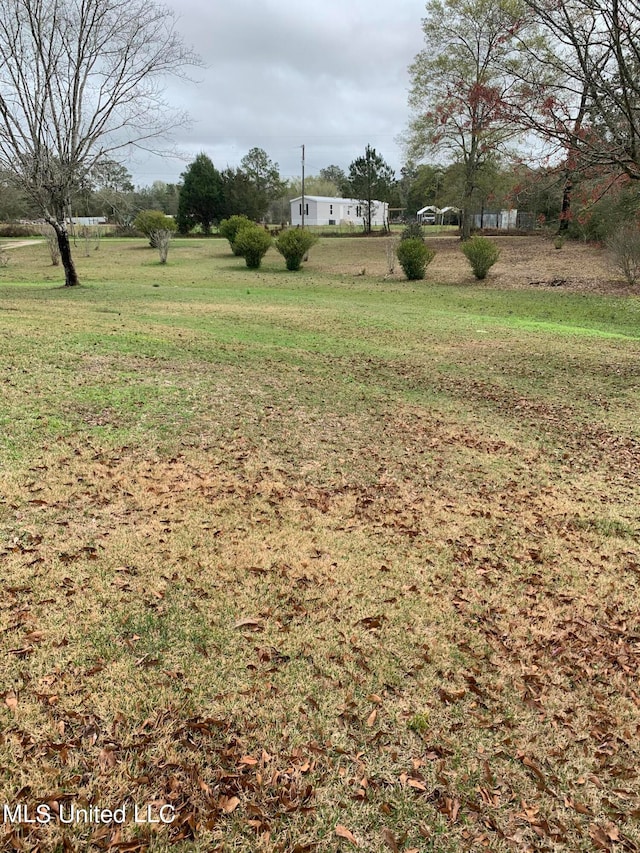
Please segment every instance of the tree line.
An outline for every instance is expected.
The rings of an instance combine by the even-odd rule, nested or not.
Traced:
[[[474,209],[497,198],[503,175],[517,171],[524,181],[514,179],[510,192],[522,195],[532,182],[538,202],[553,191],[560,196],[558,216],[561,230],[591,222],[598,206],[609,204],[613,225],[636,213],[640,175],[640,5],[631,0],[427,0],[423,22],[424,48],[410,64],[410,121],[405,133],[406,164],[397,178],[378,153],[369,146],[342,177],[334,166],[317,180],[369,205],[375,197],[410,215],[424,186],[421,202],[452,200],[462,211],[462,238],[469,237]],[[177,33],[171,11],[149,0],[0,0],[0,185],[4,204],[17,210],[25,203],[55,229],[68,286],[78,283],[67,233],[68,212],[101,200],[111,216],[126,216],[125,204],[139,204],[118,164],[132,148],[157,150],[157,141],[185,122],[187,117],[169,109],[160,96],[166,77],[187,77],[188,68],[202,64]],[[218,170],[201,154],[184,174],[181,185],[154,185],[137,193],[175,216],[183,229],[198,226],[205,231],[218,220],[239,211],[257,219],[281,209],[289,189],[264,151],[252,148],[239,167]]]
[[[594,206],[606,196],[615,198],[614,208],[624,209],[637,191],[640,169],[640,7],[635,0],[428,0],[423,24],[424,46],[410,67],[411,85],[409,101],[413,114],[405,137],[409,161],[419,162],[425,155],[434,154],[459,164],[462,171],[463,238],[469,235],[474,194],[498,161],[526,160],[555,173],[562,185],[560,227],[566,231],[577,216],[574,203],[576,187],[584,200],[587,187]]]

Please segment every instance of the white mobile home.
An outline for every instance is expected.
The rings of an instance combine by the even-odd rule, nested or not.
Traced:
[[[354,199],[316,196],[310,196],[304,195],[304,219],[305,225],[313,226],[318,225],[339,225],[343,223],[349,223],[363,225],[366,213],[366,206],[361,201]],[[371,226],[385,226],[388,221],[388,203],[379,201],[372,201]],[[297,197],[290,201],[290,222],[294,227],[302,224],[302,197]]]

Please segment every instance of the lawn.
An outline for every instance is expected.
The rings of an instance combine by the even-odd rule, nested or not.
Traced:
[[[541,241],[504,242],[502,259],[483,284],[475,283],[461,264],[456,240],[442,238],[427,281],[410,284],[387,272],[384,238],[322,239],[301,273],[289,273],[273,249],[258,272],[249,272],[221,240],[174,241],[165,267],[142,241],[103,240],[97,249],[76,248],[82,288],[64,289],[42,243],[14,249],[0,273],[0,643],[0,847],[32,851],[368,851],[640,851],[640,483],[640,296],[615,281],[598,249],[568,244],[560,253]]]

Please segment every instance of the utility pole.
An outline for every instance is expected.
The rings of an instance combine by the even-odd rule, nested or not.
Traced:
[[[304,230],[305,220],[305,146],[304,144],[301,146],[302,150],[302,190],[301,219],[301,226]]]

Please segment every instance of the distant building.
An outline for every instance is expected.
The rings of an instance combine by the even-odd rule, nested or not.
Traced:
[[[95,226],[102,225],[107,223],[107,217],[99,216],[90,217],[89,215],[84,217],[70,217],[68,221],[70,224],[80,226]]]
[[[534,214],[529,211],[524,211],[513,209],[491,210],[485,210],[473,214],[472,219],[472,227],[479,230],[516,231],[529,231],[534,230],[536,222]]]
[[[304,216],[304,223],[309,226],[320,225],[324,226],[345,223],[363,225],[366,214],[366,205],[355,199],[314,196],[304,195],[304,202],[305,207]],[[371,226],[385,226],[388,221],[388,202],[372,201]],[[302,196],[290,200],[290,222],[293,227],[302,224]]]

